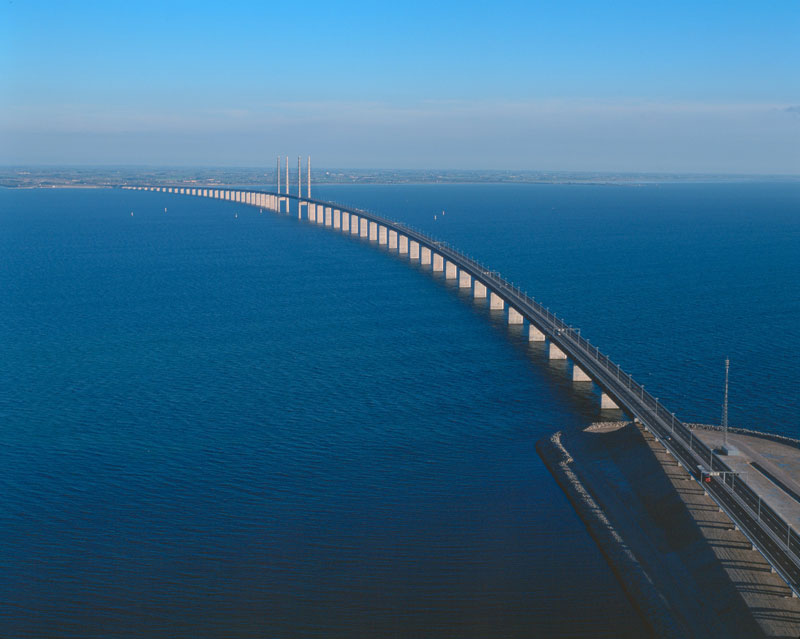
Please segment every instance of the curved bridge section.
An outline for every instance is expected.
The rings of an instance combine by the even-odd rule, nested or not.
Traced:
[[[505,311],[508,323],[527,325],[528,340],[548,342],[548,354],[551,359],[571,360],[573,381],[594,383],[601,389],[601,407],[622,410],[649,430],[729,516],[787,583],[795,596],[800,595],[800,537],[782,517],[765,503],[744,478],[733,473],[721,456],[693,436],[692,431],[618,365],[580,334],[579,330],[569,325],[532,297],[493,271],[450,246],[408,226],[359,209],[344,207],[334,203],[273,192],[244,189],[185,187],[122,187],[130,189],[155,191],[212,198],[245,204],[291,215],[339,232],[364,238],[443,274],[448,279],[457,279],[459,288],[470,288],[475,298],[487,298],[490,309]]]

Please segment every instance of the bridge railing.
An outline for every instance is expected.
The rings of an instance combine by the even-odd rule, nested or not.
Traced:
[[[724,471],[722,483],[769,535],[796,565],[800,565],[800,537],[780,515],[760,498],[744,479],[733,474],[730,467],[709,447],[694,437],[692,429],[680,421],[663,404],[617,364],[581,334],[580,330],[570,325],[517,286],[474,258],[462,253],[447,242],[434,237],[424,230],[385,218],[379,214],[355,207],[270,192],[278,197],[336,207],[345,212],[366,218],[420,241],[469,270],[486,285],[505,295],[532,322],[573,355],[576,360],[594,374],[595,380],[624,404],[643,424],[660,437],[659,441],[677,458],[681,459],[687,471],[698,481],[702,478],[696,462],[707,463],[710,471]],[[794,592],[798,594],[798,579],[792,579],[765,547],[759,546]],[[745,530],[745,526],[738,516],[717,499],[719,506]],[[681,450],[674,445],[670,438],[676,438],[695,459],[687,459]],[[750,531],[744,531],[754,544],[758,544]],[[247,191],[253,189],[229,189]]]
[[[659,435],[663,444],[672,450],[674,456],[679,452],[669,444],[669,437],[675,437],[695,456],[694,460],[684,459],[685,468],[697,479],[701,479],[696,461],[707,462],[710,471],[723,471],[724,485],[744,504],[756,521],[766,526],[775,542],[800,564],[800,537],[778,513],[762,500],[743,478],[736,479],[728,465],[708,446],[694,436],[691,428],[684,424],[641,384],[581,334],[580,330],[568,324],[519,287],[477,260],[460,252],[446,241],[439,240],[422,230],[394,222],[374,213],[353,209],[357,215],[366,213],[367,217],[398,230],[410,231],[432,248],[447,254],[461,265],[479,274],[485,284],[512,298],[509,302],[520,306],[520,310],[541,329],[561,343],[568,343],[572,352],[576,347],[583,357],[582,364],[587,360],[594,365],[588,368],[600,368],[613,383],[607,385],[607,390],[619,396],[615,386],[619,385],[640,403],[644,410],[634,410],[636,418]],[[797,582],[779,568],[782,575],[794,592],[798,594]],[[734,520],[738,518],[720,503]]]

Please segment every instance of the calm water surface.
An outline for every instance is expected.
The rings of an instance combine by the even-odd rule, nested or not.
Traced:
[[[359,240],[240,205],[152,193],[65,191],[0,191],[0,417],[4,438],[0,463],[0,637],[166,637],[425,636],[636,637],[643,629],[596,547],[535,454],[534,443],[552,430],[578,428],[603,416],[592,393],[573,389],[561,363],[547,363],[541,345],[531,345],[451,284]],[[797,435],[798,271],[800,187],[767,185],[615,186],[319,186],[316,196],[364,206],[434,232],[501,271],[574,324],[688,420],[718,421],[724,355],[732,357],[731,423]]]

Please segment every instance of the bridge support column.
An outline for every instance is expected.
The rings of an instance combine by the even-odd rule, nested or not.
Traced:
[[[470,288],[472,285],[472,278],[470,274],[465,271],[461,270],[459,273],[459,288]]]
[[[433,272],[442,272],[444,269],[444,260],[442,256],[436,253],[432,253],[433,261]]]
[[[359,235],[360,219],[357,215],[351,214],[350,231],[352,235]]]
[[[407,236],[403,235],[399,235],[398,242],[398,250],[399,254],[408,254],[409,250],[409,241]]]
[[[420,260],[420,246],[418,242],[411,240],[409,243],[409,259],[414,260]]]
[[[446,279],[457,279],[457,268],[456,264],[448,260],[445,265],[445,275]]]
[[[573,362],[573,369],[572,380],[576,382],[591,382],[592,380],[590,376],[582,369],[578,365]]]
[[[364,218],[360,218],[360,237],[367,238],[369,233],[368,230],[368,220]]]
[[[316,222],[316,208],[317,208],[316,204],[309,203],[308,214],[308,220],[312,222]]]
[[[350,214],[345,211],[341,211],[341,229],[343,233],[349,233],[350,229]]]
[[[528,329],[528,342],[541,342],[545,341],[545,334],[541,331],[533,324],[529,322]]]
[[[553,360],[563,360],[567,359],[566,354],[554,343],[552,342],[549,344],[548,359]]]
[[[421,247],[420,256],[420,263],[423,265],[431,265],[431,250],[426,247]]]
[[[489,306],[491,310],[503,310],[505,306],[505,302],[502,297],[497,294],[493,291],[490,291],[490,297]]]
[[[375,222],[369,221],[369,241],[377,241],[378,237],[378,224]]]
[[[388,242],[388,228],[382,225],[379,225],[378,230],[378,241],[380,245],[386,245]]]
[[[317,211],[316,220],[317,224],[322,225],[325,223],[325,207],[321,205],[317,205]]]
[[[324,207],[325,214],[324,221],[325,226],[332,226],[332,211],[331,207]]]
[[[474,283],[473,296],[476,299],[485,299],[487,296],[487,287],[482,283],[476,280]]]
[[[608,395],[604,391],[601,395],[601,409],[620,409],[619,405]]]
[[[341,223],[341,211],[338,209],[333,209],[333,229],[341,229],[342,224]]]
[[[519,325],[523,324],[523,317],[519,311],[513,307],[509,306],[508,311],[508,325]]]
[[[391,250],[396,250],[398,243],[398,235],[397,231],[393,230],[389,230],[388,241],[388,248]]]

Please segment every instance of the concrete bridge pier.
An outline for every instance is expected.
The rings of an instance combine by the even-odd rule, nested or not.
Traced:
[[[316,223],[319,225],[324,225],[325,221],[325,207],[322,205],[317,205]]]
[[[382,225],[378,225],[378,241],[379,245],[387,245],[388,241],[388,228]]]
[[[332,225],[332,211],[331,207],[324,207],[325,215],[324,222],[325,226],[331,227]]]
[[[409,243],[409,259],[414,260],[420,260],[420,246],[418,242],[412,240]]]
[[[310,202],[309,206],[307,219],[311,222],[316,222],[316,213],[317,205]]]
[[[457,268],[456,264],[448,260],[445,265],[445,275],[446,279],[457,279]]]
[[[604,391],[601,394],[601,409],[620,409],[619,405],[608,395]]]
[[[398,245],[398,233],[394,230],[390,230],[388,238],[388,250],[396,250]]]
[[[403,235],[399,235],[398,242],[398,254],[408,254],[409,250],[409,241],[407,236]]]
[[[566,360],[567,358],[566,354],[554,343],[550,342],[549,346],[548,355],[548,359],[553,360]]]
[[[576,382],[591,382],[592,380],[590,376],[582,369],[578,365],[573,362],[573,369],[572,380]]]
[[[433,272],[442,272],[444,269],[444,260],[442,256],[436,253],[432,253],[433,263]]]
[[[528,328],[528,342],[544,342],[546,338],[544,333],[536,327],[533,323],[529,323]]]
[[[343,233],[350,233],[350,215],[347,211],[342,211],[341,216],[341,229]]]
[[[463,270],[459,271],[459,288],[470,288],[472,285],[472,278],[470,274]]]
[[[508,325],[519,325],[523,324],[523,317],[521,313],[516,309],[509,305],[508,310]]]
[[[420,254],[420,264],[427,266],[431,264],[431,250],[426,247],[421,247]]]
[[[481,282],[475,280],[474,282],[473,295],[474,299],[485,299],[487,296],[487,287]]]
[[[360,237],[364,238],[368,238],[368,220],[362,217],[360,220]]]
[[[333,209],[333,229],[341,229],[341,211],[338,209]]]
[[[369,241],[377,241],[378,237],[378,223],[370,221],[369,224]]]
[[[505,307],[505,302],[502,297],[493,291],[491,291],[489,301],[489,308],[492,310],[503,310]]]
[[[350,229],[351,235],[358,235],[360,226],[360,218],[353,214],[351,214]]]

